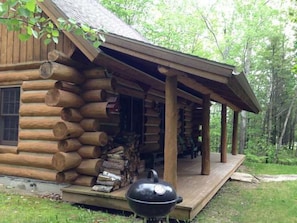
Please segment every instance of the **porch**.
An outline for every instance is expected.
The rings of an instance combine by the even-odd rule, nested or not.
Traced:
[[[183,198],[183,202],[177,205],[174,211],[169,215],[173,218],[181,220],[191,220],[201,211],[217,192],[236,170],[241,165],[244,160],[244,155],[234,155],[228,154],[227,157],[228,163],[220,163],[220,153],[211,153],[210,158],[211,175],[201,175],[201,155],[194,159],[187,157],[178,159],[178,169],[177,173],[178,177],[177,188],[177,194]],[[89,205],[119,210],[131,211],[125,198],[125,194],[128,188],[126,187],[111,193],[103,193],[91,191],[90,187],[77,186],[73,185],[62,189],[62,196],[64,201]],[[155,167],[161,179],[164,170],[162,165]],[[146,177],[147,172],[145,172],[142,177]]]

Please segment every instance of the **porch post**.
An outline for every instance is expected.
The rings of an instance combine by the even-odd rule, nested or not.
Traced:
[[[222,163],[226,163],[227,161],[227,108],[225,104],[222,104],[221,117],[221,150],[221,161]]]
[[[210,95],[208,94],[209,95],[204,95],[203,100],[203,112],[202,131],[202,161],[201,174],[204,175],[209,175],[210,173],[210,123],[209,125],[210,119]]]
[[[237,147],[238,135],[238,121],[239,113],[238,111],[234,111],[233,118],[233,125],[232,142],[232,155],[237,155],[238,151]]]
[[[172,76],[166,76],[165,93],[165,138],[164,159],[164,180],[168,182],[176,189],[177,187],[177,76],[176,75]]]

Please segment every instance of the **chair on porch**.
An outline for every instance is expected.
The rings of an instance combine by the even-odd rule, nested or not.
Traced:
[[[197,142],[196,144],[195,142],[193,138],[194,137],[190,137],[186,138],[180,135],[178,135],[178,145],[180,149],[181,152],[179,154],[183,156],[190,155],[191,155],[191,159],[196,158],[198,156],[198,152],[202,153],[201,152],[201,143]]]

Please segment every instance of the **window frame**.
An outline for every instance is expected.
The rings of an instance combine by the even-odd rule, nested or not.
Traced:
[[[15,85],[11,86],[1,86],[0,89],[0,145],[11,146],[16,146],[18,142],[19,126],[19,111],[20,105],[21,87],[18,85]],[[14,92],[15,93],[19,94],[15,96],[16,102],[14,102],[14,107],[16,103],[18,103],[16,111],[16,113],[4,113],[3,110],[4,104],[3,106],[4,101],[2,100],[3,94],[4,89],[19,89]],[[8,117],[16,117],[17,119],[17,127],[13,129],[17,130],[16,131],[16,135],[13,134],[13,138],[15,138],[15,140],[8,140],[4,139],[4,131],[5,133],[4,124],[4,119]],[[10,103],[10,101],[7,102]],[[12,109],[15,110],[15,108]]]

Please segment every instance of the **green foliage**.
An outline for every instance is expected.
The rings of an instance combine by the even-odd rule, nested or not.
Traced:
[[[77,35],[82,36],[86,39],[91,41],[96,48],[103,42],[105,41],[102,30],[94,29],[89,26],[85,24],[79,24],[75,21],[71,19],[67,20],[61,19],[63,18],[58,19],[59,24],[56,26],[52,21],[45,17],[37,3],[44,0],[8,0],[0,3],[0,23],[6,25],[9,31],[22,31],[19,35],[19,40],[25,41],[32,37],[36,38],[40,38],[44,37],[44,43],[48,44],[53,41],[54,43],[58,43],[58,39],[61,31],[73,32]]]

